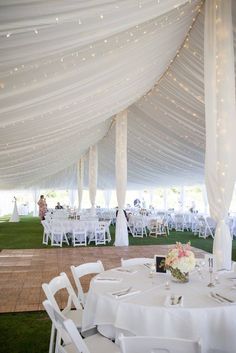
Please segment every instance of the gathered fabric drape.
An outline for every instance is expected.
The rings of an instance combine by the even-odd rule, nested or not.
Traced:
[[[93,146],[91,146],[89,150],[89,194],[91,205],[91,213],[94,214],[95,214],[95,205],[97,186],[97,169],[98,165],[97,146],[95,145]]]
[[[115,157],[116,177],[116,190],[118,206],[118,210],[116,223],[115,246],[126,246],[129,244],[128,239],[127,223],[125,215],[123,210],[125,205],[126,190],[127,184],[127,111],[124,111],[116,115],[116,153]]]
[[[229,208],[232,197],[235,180],[235,163],[234,159],[235,149],[236,116],[235,111],[235,83],[234,60],[231,0],[207,0],[205,6],[204,60],[205,99],[206,141],[205,174],[207,192],[211,216],[217,221],[213,250],[215,256],[218,269],[231,269],[232,240],[227,222]]]
[[[84,160],[82,156],[78,163],[77,168],[77,173],[78,191],[78,208],[80,211],[82,207],[83,191],[84,173]]]

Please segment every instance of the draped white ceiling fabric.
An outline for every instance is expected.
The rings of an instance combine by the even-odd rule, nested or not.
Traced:
[[[203,56],[204,19],[203,0],[69,0],[65,1],[55,0],[1,0],[0,6],[0,189],[27,187],[42,187],[77,188],[77,164],[81,156],[85,156],[85,186],[88,186],[88,148],[96,143],[98,147],[98,187],[104,189],[115,189],[115,145],[113,116],[128,108],[128,167],[127,182],[129,188],[150,187],[204,182],[205,130]],[[233,0],[234,31],[236,27],[236,6]]]

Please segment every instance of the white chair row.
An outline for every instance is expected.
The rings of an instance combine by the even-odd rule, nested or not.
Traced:
[[[88,243],[95,242],[95,245],[105,244],[111,241],[111,237],[109,229],[110,223],[108,222],[96,222],[72,221],[66,221],[62,222],[56,221],[49,222],[45,220],[41,222],[44,228],[43,235],[43,244],[48,245],[49,239],[51,242],[51,246],[57,246],[62,247],[63,243],[69,244],[70,238],[73,246],[86,246]]]

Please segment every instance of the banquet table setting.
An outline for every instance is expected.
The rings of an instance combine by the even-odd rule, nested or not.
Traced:
[[[236,323],[236,272],[225,271],[211,274],[205,266],[197,266],[190,274],[189,283],[179,283],[173,281],[170,273],[159,273],[153,272],[152,265],[143,264],[125,268],[121,267],[106,271],[94,277],[90,285],[83,316],[83,330],[91,329],[96,324],[100,333],[109,338],[116,339],[121,332],[128,335],[188,338],[200,341],[203,353],[216,352],[235,353],[236,339],[235,331]]]

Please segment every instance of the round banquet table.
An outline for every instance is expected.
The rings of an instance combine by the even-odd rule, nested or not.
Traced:
[[[125,272],[120,268],[106,271],[93,278],[90,285],[83,316],[83,331],[97,325],[101,333],[108,337],[113,338],[120,332],[127,334],[149,336],[172,337],[200,340],[203,353],[236,353],[236,272],[220,273],[218,282],[213,289],[208,286],[210,274],[206,271],[190,273],[190,281],[186,283],[173,283],[169,274],[157,273],[150,279],[150,269],[143,265],[128,267],[129,272]],[[209,294],[213,291],[231,299],[233,303],[217,301]],[[181,305],[171,305],[170,296],[174,294],[178,298],[182,296]],[[129,295],[117,296],[114,293],[131,287]],[[169,289],[167,283],[171,284]]]

